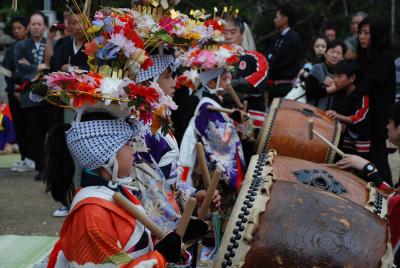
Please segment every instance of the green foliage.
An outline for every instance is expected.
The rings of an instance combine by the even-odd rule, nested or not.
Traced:
[[[350,31],[349,27],[351,18],[351,14],[361,10],[371,14],[379,15],[387,19],[390,24],[391,12],[391,0],[292,0],[291,3],[295,5],[297,10],[298,22],[295,27],[302,38],[305,45],[308,45],[310,38],[319,32],[328,24],[333,25],[337,30],[338,34],[338,38],[343,39],[350,35]],[[177,8],[186,13],[193,9],[204,8],[212,14],[213,7],[218,6],[220,11],[225,6],[232,5],[240,10],[240,14],[246,18],[253,32],[258,49],[263,51],[275,33],[273,22],[277,5],[284,0],[192,0],[182,0]],[[43,7],[43,0],[18,0],[19,14],[27,14]],[[132,0],[92,0],[92,10],[96,9],[101,6],[110,6],[129,7]],[[396,46],[396,54],[400,55],[400,2],[396,0],[396,32],[394,39]],[[11,9],[11,0],[7,0],[0,3],[0,20],[8,22],[12,15],[14,14]],[[53,7],[60,16],[65,8],[65,0],[52,0]],[[84,0],[76,0],[79,3]]]

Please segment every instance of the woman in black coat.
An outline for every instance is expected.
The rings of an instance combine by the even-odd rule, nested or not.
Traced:
[[[379,17],[373,16],[369,16],[362,21],[359,25],[358,40],[358,59],[359,63],[362,68],[358,76],[357,89],[361,95],[368,94],[370,101],[370,107],[369,111],[370,115],[371,137],[370,161],[376,165],[382,176],[392,186],[391,174],[388,162],[388,153],[386,145],[387,135],[387,131],[386,126],[388,122],[388,117],[389,109],[395,101],[395,71],[394,58],[392,52],[391,38],[388,25]]]

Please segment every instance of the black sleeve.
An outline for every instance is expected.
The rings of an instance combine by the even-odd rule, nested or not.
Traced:
[[[328,95],[326,89],[325,85],[321,84],[314,76],[310,75],[306,78],[305,85],[306,96],[308,100],[317,99],[324,97]]]
[[[13,46],[6,51],[2,64],[6,69],[12,72],[12,76],[14,76],[15,70],[15,59]],[[13,83],[15,79],[12,77],[4,77],[7,85],[6,91],[9,93],[12,93],[14,89],[13,88]]]
[[[297,60],[298,54],[298,50],[300,49],[301,51],[301,45],[300,40],[299,40],[293,36],[289,36],[282,44],[280,48],[279,49],[279,53],[276,54],[271,57],[268,62],[271,69],[277,69],[284,68],[293,63],[296,58]]]
[[[379,188],[384,181],[381,177],[379,173],[380,172],[376,172],[369,175],[370,176],[364,175],[364,177],[367,182],[371,182],[374,183],[375,186]]]
[[[69,63],[64,61],[66,50],[67,49],[65,45],[66,41],[64,38],[62,38],[55,43],[53,49],[54,53],[50,60],[50,68],[51,72],[60,71],[61,71],[61,67],[65,64]]]
[[[386,79],[391,75],[392,68],[388,67],[394,64],[393,58],[389,52],[382,52],[373,59],[368,65],[365,72],[359,79],[360,82],[358,87],[360,91],[360,94],[364,95],[369,94],[375,89],[380,87],[385,84]]]

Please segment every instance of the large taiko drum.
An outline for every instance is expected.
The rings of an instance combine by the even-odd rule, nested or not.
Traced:
[[[225,230],[222,242],[213,265],[214,268],[237,267],[348,267],[357,268],[389,266],[393,261],[387,235],[388,228],[386,221],[355,203],[347,199],[327,191],[323,191],[299,183],[276,180],[271,165],[273,160],[271,155],[261,155],[252,158],[249,168]]]
[[[385,219],[387,218],[387,199],[374,187],[372,183],[368,183],[351,173],[339,169],[333,165],[319,164],[304,160],[284,156],[276,155],[276,151],[270,150],[267,155],[273,157],[272,168],[274,176],[277,180],[295,182],[315,187],[321,190],[325,190],[352,201]],[[254,158],[260,157],[256,155]]]
[[[306,104],[290,100],[286,100],[281,98],[275,98],[270,106],[270,110],[264,121],[263,126],[258,137],[256,147],[257,149],[256,154],[266,152],[270,149],[275,149],[279,155],[283,155],[302,159],[318,163],[331,163],[334,161],[335,151],[317,137],[312,140],[309,139],[308,132],[308,123],[309,119],[314,119],[314,129],[330,141],[337,146],[340,140],[341,126],[338,120],[333,120],[327,117],[323,111],[313,106]]]

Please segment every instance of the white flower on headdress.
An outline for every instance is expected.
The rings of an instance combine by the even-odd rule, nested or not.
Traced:
[[[175,110],[177,110],[178,106],[176,104],[173,100],[171,96],[166,95],[157,82],[151,82],[151,83],[150,87],[154,88],[160,96],[158,106],[157,104],[156,108],[159,108],[163,106],[165,109],[165,116],[170,116],[172,111]]]
[[[105,99],[105,104],[108,105],[113,101],[107,98],[117,99],[127,99],[126,92],[124,91],[124,87],[126,87],[128,83],[129,85],[129,80],[123,80],[116,78],[109,77],[105,77],[102,81],[100,87],[100,91],[104,97],[108,97]]]
[[[135,20],[135,23],[138,31],[137,31],[141,37],[145,37],[146,35],[146,33],[152,32],[155,26],[157,26],[157,24],[154,20],[153,17],[147,14],[143,14],[139,12],[135,11],[133,11],[132,14]]]
[[[134,43],[126,38],[123,33],[118,33],[116,34],[112,33],[109,42],[117,46],[117,51],[122,50],[127,58],[129,58],[131,54],[132,54],[135,52],[136,48]]]
[[[223,67],[223,65],[227,59],[231,57],[233,55],[232,52],[231,52],[224,48],[221,48],[215,52],[216,60],[221,66],[218,67]]]

